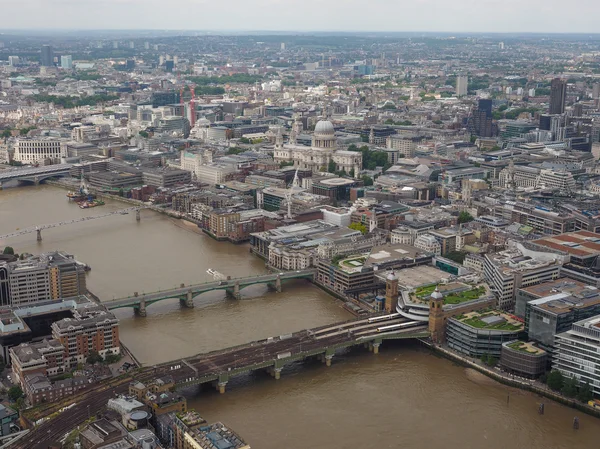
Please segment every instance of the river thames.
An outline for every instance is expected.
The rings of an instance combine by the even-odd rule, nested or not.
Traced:
[[[352,448],[356,447],[409,448],[579,448],[596,447],[600,433],[600,421],[527,392],[505,387],[475,372],[456,365],[413,344],[384,343],[378,356],[359,349],[336,356],[330,369],[316,363],[296,364],[285,368],[278,382],[261,372],[231,381],[224,396],[210,390],[189,392],[189,404],[210,421],[221,420],[241,434],[255,449]],[[43,242],[36,242],[35,232],[0,242],[0,247],[13,246],[16,252],[37,253],[54,250],[64,250],[93,267],[87,278],[88,288],[104,301],[138,292],[143,293],[212,279],[205,271],[210,268],[230,276],[250,276],[266,272],[264,262],[250,255],[248,246],[215,241],[191,228],[145,209],[138,224],[134,214],[113,216],[43,231]],[[223,292],[210,292],[195,299],[195,309],[182,308],[175,299],[148,306],[147,318],[135,317],[131,309],[118,309],[121,339],[141,362],[148,365],[351,318],[340,302],[303,280],[284,284],[282,293],[269,292],[265,286],[255,286],[242,290],[243,300],[226,299]],[[130,206],[116,201],[107,201],[106,206],[84,210],[67,201],[64,190],[49,186],[9,188],[0,192],[0,235],[28,227],[101,214]],[[577,432],[570,427],[574,416],[580,416],[581,428]],[[539,401],[545,402],[546,415],[536,413]]]

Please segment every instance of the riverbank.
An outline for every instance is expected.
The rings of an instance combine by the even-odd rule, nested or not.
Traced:
[[[505,385],[534,393],[557,402],[561,404],[580,411],[596,418],[600,418],[600,410],[578,401],[567,397],[553,391],[546,386],[536,381],[526,381],[481,365],[470,358],[444,347],[422,341],[422,343],[429,347],[433,352],[461,365],[473,369],[486,376]]]

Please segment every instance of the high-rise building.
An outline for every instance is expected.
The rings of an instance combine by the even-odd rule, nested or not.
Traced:
[[[492,116],[492,99],[479,99],[478,106],[472,113],[472,117],[470,118],[468,126],[471,133],[480,137],[492,137],[496,132]]]
[[[41,65],[47,67],[53,66],[54,64],[54,56],[52,47],[49,45],[43,45],[41,51]]]
[[[19,64],[19,56],[8,56],[8,61],[9,65],[14,67],[15,66]]]
[[[585,319],[574,323],[571,329],[566,332],[556,335],[555,348],[556,346],[556,353],[553,359],[553,368],[560,371],[564,376],[573,377],[581,384],[588,383],[592,386],[593,393],[596,397],[600,395],[600,316]]]
[[[551,83],[550,103],[549,112],[551,114],[563,114],[565,110],[566,97],[567,87],[567,81],[559,78],[554,78]]]
[[[600,83],[595,83],[593,86],[592,94],[592,98],[595,99],[596,99],[600,98]]]
[[[458,75],[456,81],[456,94],[458,97],[467,95],[468,91],[468,76],[462,75]]]
[[[172,60],[169,60],[165,61],[165,71],[168,72],[172,72],[174,67],[174,61]]]
[[[66,69],[71,69],[73,68],[72,57],[71,55],[65,55],[61,56],[61,68]]]
[[[144,45],[144,49],[148,50],[150,49],[150,45],[149,42],[145,42]]]

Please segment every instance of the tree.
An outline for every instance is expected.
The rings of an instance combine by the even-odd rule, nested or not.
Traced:
[[[572,398],[576,396],[577,395],[578,383],[577,379],[573,376],[569,377],[568,377],[564,380],[563,385],[561,391],[565,396]]]
[[[368,232],[367,227],[363,224],[357,222],[349,224],[349,228],[351,229],[359,231],[364,235]]]
[[[335,173],[337,167],[336,166],[335,162],[332,160],[330,160],[328,164],[328,166],[327,171],[330,173]]]
[[[362,180],[365,186],[372,186],[374,182],[372,178],[366,175],[364,175],[363,177],[362,175]]]
[[[548,387],[552,389],[552,390],[559,391],[563,388],[564,378],[561,372],[557,370],[552,370],[548,376],[547,377],[547,383]]]
[[[102,355],[101,357],[98,352],[94,351],[90,351],[90,352],[86,360],[87,363],[89,364],[93,364],[98,363],[103,361]]]
[[[8,398],[12,401],[14,402],[23,397],[23,392],[20,386],[12,386],[8,391]]]
[[[581,385],[579,391],[578,396],[577,396],[580,401],[586,403],[591,400],[593,399],[593,392],[591,386],[587,380],[585,383]]]
[[[3,253],[3,254],[10,255],[15,255],[13,247],[8,246],[4,248]]]
[[[461,211],[458,217],[458,222],[459,224],[464,223],[466,223],[474,220],[474,218],[469,212],[465,211],[462,212]]]
[[[457,263],[462,264],[467,254],[466,252],[460,251],[451,251],[447,253],[444,257],[453,261]]]
[[[149,133],[145,131],[141,131],[140,130],[139,135],[144,138],[148,138],[149,137]]]
[[[350,177],[354,178],[355,176],[355,170],[353,169],[351,169],[349,173],[348,173]]]
[[[10,129],[6,129],[2,131],[1,137],[5,139],[8,139],[12,134]]]

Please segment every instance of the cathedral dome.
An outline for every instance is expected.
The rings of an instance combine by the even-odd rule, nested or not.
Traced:
[[[318,122],[317,122],[314,133],[323,134],[333,135],[335,132],[333,125],[330,121],[326,120],[322,120]]]

